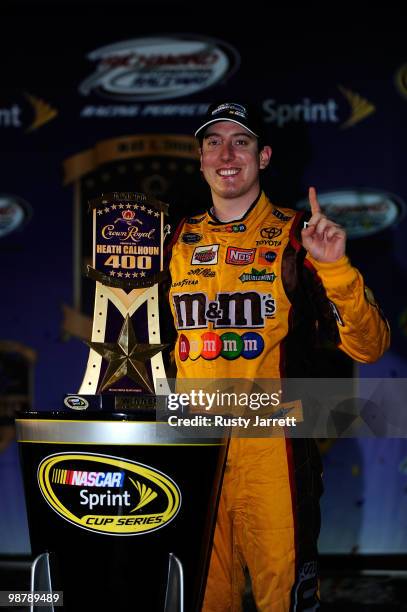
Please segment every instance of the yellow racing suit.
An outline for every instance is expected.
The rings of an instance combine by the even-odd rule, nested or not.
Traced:
[[[303,213],[274,206],[262,192],[242,219],[233,222],[221,223],[209,212],[187,219],[181,224],[173,241],[170,265],[171,280],[170,303],[178,335],[175,352],[179,379],[263,378],[309,377],[309,350],[318,326],[324,325],[340,348],[357,361],[371,362],[379,358],[389,345],[388,326],[361,276],[345,256],[333,264],[319,263],[306,254],[300,243],[300,233],[304,218]],[[232,438],[224,477],[203,609],[209,612],[239,612],[244,588],[244,567],[249,569],[256,604],[259,611],[283,612],[318,609],[317,550],[316,543],[319,532],[319,499],[321,492],[320,461],[314,440],[275,438]]]

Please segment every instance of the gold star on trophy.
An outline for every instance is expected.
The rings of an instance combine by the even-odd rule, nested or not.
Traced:
[[[108,361],[108,366],[98,390],[98,394],[103,391],[126,375],[146,389],[150,392],[154,394],[154,389],[147,372],[145,362],[168,346],[168,344],[152,344],[138,343],[129,315],[127,315],[125,319],[116,343],[100,342],[95,342],[87,341],[86,344]]]

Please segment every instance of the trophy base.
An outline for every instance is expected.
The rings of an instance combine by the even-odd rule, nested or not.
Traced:
[[[83,411],[114,413],[112,412],[138,412],[155,413],[157,398],[154,396],[140,393],[132,395],[118,394],[108,394],[101,395],[67,394],[63,400],[64,410],[80,412]]]
[[[156,405],[156,396],[137,394],[139,395],[132,395],[128,396],[124,395],[116,395],[114,399],[115,399],[115,411],[122,412],[143,411],[150,412],[155,411]]]

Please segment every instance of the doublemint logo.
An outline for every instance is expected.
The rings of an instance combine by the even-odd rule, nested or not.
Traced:
[[[239,280],[244,283],[250,281],[259,281],[274,282],[276,276],[274,272],[267,273],[265,269],[261,270],[257,270],[253,267],[250,273],[245,272],[240,275]]]

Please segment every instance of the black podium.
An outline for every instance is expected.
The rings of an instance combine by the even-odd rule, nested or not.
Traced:
[[[128,413],[72,412],[27,413],[16,422],[22,461],[32,552],[37,559],[32,568],[32,588],[63,591],[64,611],[99,610],[154,612],[195,612],[201,609],[219,493],[227,449],[227,438],[195,439],[165,422],[157,422],[145,412]]]

